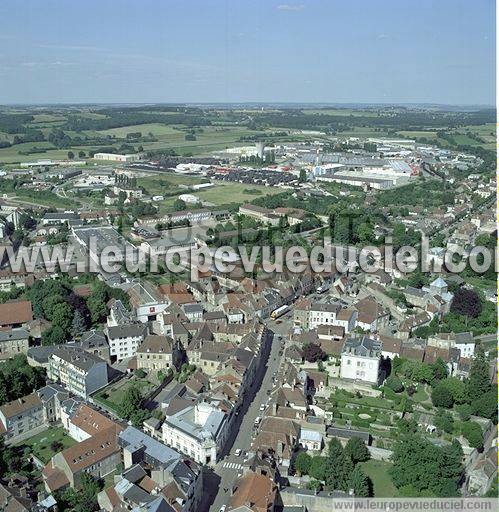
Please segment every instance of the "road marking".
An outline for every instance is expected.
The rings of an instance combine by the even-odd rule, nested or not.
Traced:
[[[234,462],[225,462],[223,465],[224,468],[233,469],[238,469],[236,470],[242,469],[243,466],[241,464]]]

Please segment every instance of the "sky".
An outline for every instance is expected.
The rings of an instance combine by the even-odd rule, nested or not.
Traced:
[[[431,103],[460,105],[495,104],[495,0],[124,0],[0,0],[0,104],[25,103],[146,103],[155,102],[224,103],[247,102],[347,103]]]

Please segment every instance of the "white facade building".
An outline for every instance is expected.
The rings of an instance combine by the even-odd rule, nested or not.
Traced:
[[[341,356],[341,360],[340,377],[345,379],[358,380],[375,384],[379,382],[380,378],[380,365],[382,346],[380,341],[373,340],[365,336],[349,338],[345,341]]]
[[[216,407],[206,402],[201,402],[195,405],[190,406],[170,416],[166,417],[162,427],[163,442],[175,449],[180,451],[191,457],[200,464],[212,465],[216,463],[218,455],[226,440],[228,432],[227,415]]]
[[[125,359],[135,356],[138,348],[144,339],[147,333],[147,326],[142,323],[138,324],[129,324],[107,327],[106,332],[110,349],[110,356],[114,356],[119,360]]]

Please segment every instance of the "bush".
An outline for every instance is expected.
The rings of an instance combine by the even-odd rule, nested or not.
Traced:
[[[136,377],[142,379],[146,377],[147,373],[142,369],[137,369],[135,372]]]
[[[395,375],[391,375],[385,380],[385,385],[396,393],[401,393],[404,389],[404,387],[400,378]]]

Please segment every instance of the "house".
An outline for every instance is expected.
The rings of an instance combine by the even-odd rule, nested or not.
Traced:
[[[306,449],[312,451],[318,451],[322,450],[323,444],[323,438],[321,432],[314,430],[301,428],[299,441],[301,446]]]
[[[299,424],[291,419],[280,417],[266,417],[262,422],[258,433],[254,440],[253,447],[254,451],[274,457],[280,466],[279,468],[281,475],[285,476],[288,472],[297,447],[299,442],[300,432],[300,428]]]
[[[193,405],[189,405],[176,412],[166,415],[162,428],[162,438],[164,443],[186,454],[199,463],[213,466],[217,461],[221,450],[225,444],[228,434],[227,422],[228,418],[227,414],[210,403],[200,402]]]
[[[110,356],[119,360],[121,360],[135,356],[138,348],[145,338],[148,330],[147,325],[140,323],[124,323],[120,325],[108,326],[105,331],[109,344]]]
[[[26,355],[29,345],[29,335],[28,331],[22,328],[14,328],[16,329],[0,330],[0,360],[9,358],[21,353]]]
[[[438,333],[431,336],[428,339],[427,346],[449,349],[452,348],[459,348],[461,357],[469,359],[469,358],[473,358],[475,350],[475,343],[473,333],[469,332],[463,332],[459,333]]]
[[[45,425],[45,418],[44,414],[43,403],[39,396],[35,392],[5,404],[0,407],[0,432],[3,432],[6,441],[15,442],[34,435],[40,428]]]
[[[23,492],[14,485],[5,485],[0,482],[0,510],[3,512],[29,512],[34,510],[34,504],[27,492]],[[37,509],[37,511],[44,512],[50,510],[46,508],[44,509]],[[21,490],[25,491],[25,489]]]
[[[227,511],[248,512],[273,512],[276,506],[278,497],[278,487],[270,477],[253,471],[249,471],[238,479],[233,486],[227,507]]]
[[[177,367],[179,362],[179,356],[176,343],[171,337],[162,335],[147,335],[142,343],[137,349],[137,369],[166,370]]]
[[[487,451],[479,455],[479,458],[474,465],[468,472],[467,487],[470,494],[477,496],[483,496],[491,487],[494,481],[497,480],[497,446],[491,446]]]
[[[358,314],[356,309],[352,308],[342,308],[338,313],[334,322],[334,325],[344,328],[345,333],[349,333],[356,327],[357,319]]]
[[[198,322],[203,320],[203,314],[204,310],[202,305],[198,304],[183,304],[183,310],[186,316],[190,322]]]
[[[380,366],[382,347],[381,342],[364,336],[352,337],[346,339],[344,345],[341,356],[341,361],[340,374],[341,378],[356,380],[377,384],[380,380]]]
[[[70,392],[87,399],[92,393],[100,389],[108,384],[108,366],[106,362],[96,355],[86,352],[80,348],[75,346],[62,345],[56,346],[49,358],[47,373],[47,377],[54,382],[61,382]]]
[[[333,325],[333,323],[336,319],[337,314],[342,310],[341,305],[336,303],[332,304],[324,303],[315,303],[310,306],[309,312],[308,329],[314,329],[321,325]]]
[[[85,403],[72,399],[68,399],[61,404],[61,408],[60,416],[62,425],[70,436],[79,443],[99,433],[116,426],[116,423],[103,414]]]
[[[44,414],[44,420],[47,425],[53,422],[55,422],[61,419],[61,415],[62,403],[69,398],[69,394],[67,390],[58,384],[50,383],[36,391],[37,394],[40,398],[43,404]]]
[[[106,429],[56,454],[52,458],[42,470],[42,476],[46,490],[52,492],[69,486],[78,488],[81,476],[85,472],[97,478],[102,478],[114,471],[121,462],[121,452],[117,440],[122,428],[115,423],[111,428]]]
[[[81,335],[79,343],[76,345],[81,348],[86,352],[91,353],[98,356],[107,362],[110,362],[110,348],[107,340],[103,332],[95,329],[90,330],[85,332]]]
[[[350,439],[355,437],[363,440],[366,445],[371,445],[371,436],[369,432],[354,429],[345,427],[328,426],[326,430],[326,436],[329,438],[338,438],[344,445]]]
[[[121,300],[117,300],[112,301],[109,314],[107,318],[107,327],[119,326],[124,324],[133,323],[134,321],[131,314],[124,305]]]
[[[9,328],[26,327],[28,323],[33,320],[33,315],[31,301],[11,301],[1,304],[0,305],[0,329]]]
[[[396,357],[400,357],[401,355],[402,343],[402,339],[383,334],[379,334],[379,340],[382,345],[382,356],[386,358],[394,359]]]
[[[387,325],[389,318],[389,313],[378,303],[374,297],[368,296],[355,304],[354,307],[358,311],[357,320],[357,326],[365,331],[372,332],[378,331],[383,327]]]

